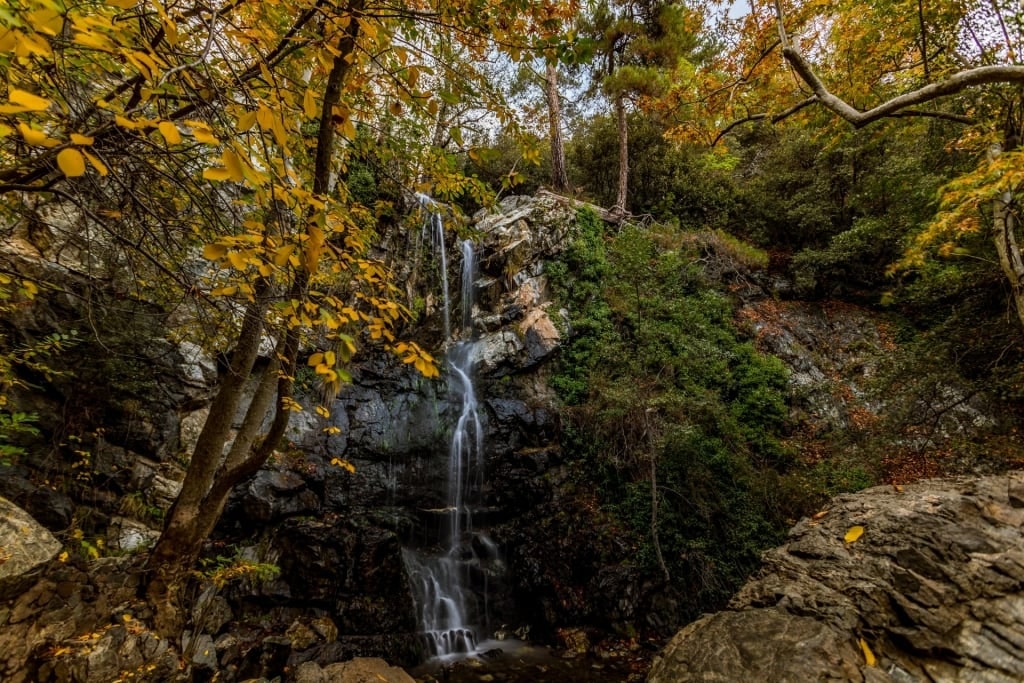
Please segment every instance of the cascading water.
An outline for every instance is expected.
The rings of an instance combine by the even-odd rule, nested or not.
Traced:
[[[447,354],[449,401],[458,411],[449,450],[448,473],[446,488],[446,507],[441,510],[443,524],[440,530],[442,554],[434,556],[408,549],[404,551],[405,563],[417,604],[424,641],[430,655],[439,656],[474,652],[477,646],[476,624],[483,615],[476,593],[469,588],[469,574],[475,557],[472,547],[472,506],[482,484],[483,459],[483,433],[472,373],[478,345],[469,339],[471,332],[475,259],[472,241],[462,242],[462,340],[452,344]],[[449,302],[443,222],[429,197],[417,196],[429,215],[423,229],[429,230],[433,246],[440,254],[442,273],[446,338],[451,338]]]
[[[450,301],[447,270],[447,257],[445,245],[445,234],[443,218],[438,210],[438,205],[433,199],[421,193],[416,193],[415,197],[423,210],[425,216],[422,228],[422,237],[429,240],[434,253],[438,254],[440,261],[443,302],[443,320],[445,339],[451,337],[450,308]]]

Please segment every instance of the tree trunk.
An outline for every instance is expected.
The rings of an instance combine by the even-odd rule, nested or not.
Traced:
[[[657,482],[657,470],[656,453],[652,448],[650,455],[651,518],[650,528],[652,541],[659,566],[662,571],[666,584],[671,581],[671,576],[664,559],[660,543],[658,531],[658,519],[659,497]]]
[[[620,216],[625,215],[627,211],[627,200],[629,169],[628,140],[628,129],[626,112],[625,95],[620,93],[615,99],[615,110],[618,132],[619,156],[617,197],[612,212]]]
[[[264,317],[268,309],[268,285],[262,280],[257,283],[255,301],[247,307],[229,370],[211,404],[210,413],[198,439],[180,494],[169,512],[165,527],[147,562],[146,596],[156,610],[155,627],[162,636],[176,636],[183,629],[186,619],[181,591],[206,539],[214,529],[234,485],[257,472],[281,441],[288,423],[299,342],[299,329],[292,328],[282,331],[275,358],[266,368],[228,453],[224,454],[234,417],[242,398],[245,384],[254,367],[265,326]],[[338,41],[338,50],[326,84],[317,143],[312,190],[316,196],[327,197],[331,185],[331,161],[336,133],[332,119],[334,107],[339,101],[359,32],[359,22],[351,21],[347,30]],[[310,276],[318,264],[307,261],[297,269],[287,295],[289,300],[306,301]],[[275,417],[270,429],[258,446],[261,427],[276,393]],[[361,14],[365,0],[351,0],[347,8],[351,15]],[[306,244],[323,239],[322,233],[308,227],[309,238]],[[306,220],[311,226],[316,215],[311,211]]]
[[[549,61],[546,65],[545,91],[548,107],[549,133],[551,148],[551,175],[552,189],[556,192],[566,194],[569,189],[566,167],[564,144],[561,129],[560,99],[558,88],[558,74],[556,65]]]
[[[209,506],[208,495],[222,462],[224,447],[229,438],[233,420],[242,397],[245,383],[255,363],[264,326],[263,319],[266,305],[258,298],[247,307],[229,369],[211,403],[209,414],[195,446],[180,494],[168,513],[164,529],[147,562],[147,570],[150,574],[146,589],[147,597],[156,609],[156,625],[159,632],[169,636],[179,632],[184,622],[180,607],[179,590],[188,570],[198,558],[202,542],[206,537],[199,523],[201,515]]]
[[[1009,282],[1014,303],[1021,326],[1024,328],[1024,262],[1016,236],[1016,217],[1012,210],[1013,198],[1011,193],[1007,192],[993,202],[993,236],[1001,267]]]

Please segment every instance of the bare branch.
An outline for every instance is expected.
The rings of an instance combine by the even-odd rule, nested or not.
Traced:
[[[1006,65],[984,66],[962,71],[942,81],[930,84],[911,92],[891,99],[865,112],[858,110],[829,91],[800,53],[791,47],[783,47],[783,54],[794,70],[812,90],[820,103],[857,128],[861,127],[910,107],[959,92],[969,87],[995,83],[1024,82],[1024,65]]]
[[[732,122],[718,133],[711,145],[713,148],[721,139],[735,128],[745,123],[767,119],[773,124],[783,120],[796,113],[806,107],[817,102],[817,96],[812,96],[799,102],[785,110],[776,114],[772,115],[765,113],[754,114]]]
[[[784,26],[784,14],[779,0],[775,0],[777,26],[784,56],[799,78],[811,88],[817,101],[858,129],[882,118],[894,116],[930,116],[958,120],[954,115],[941,115],[937,112],[908,112],[908,108],[959,92],[969,87],[997,83],[1024,83],[1024,65],[992,65],[978,67],[961,71],[941,81],[929,84],[911,92],[893,98],[867,111],[860,111],[828,90],[824,83],[817,75],[810,64],[790,42]]]

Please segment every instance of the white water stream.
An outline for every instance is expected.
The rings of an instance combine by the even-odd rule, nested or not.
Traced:
[[[446,355],[450,405],[458,411],[450,445],[446,489],[446,506],[439,512],[445,517],[441,534],[442,554],[434,555],[409,549],[404,550],[405,564],[418,609],[420,626],[429,655],[441,657],[477,651],[479,620],[484,616],[477,595],[468,587],[470,567],[476,559],[472,549],[472,505],[481,488],[484,462],[483,432],[473,378],[473,368],[477,354],[477,344],[470,340],[475,272],[475,259],[472,241],[466,240],[461,244],[462,256],[461,298],[462,310],[460,335],[465,339],[451,345]],[[451,339],[450,305],[443,221],[432,199],[418,194],[418,200],[427,214],[423,229],[439,257],[444,305],[444,327],[446,339]]]

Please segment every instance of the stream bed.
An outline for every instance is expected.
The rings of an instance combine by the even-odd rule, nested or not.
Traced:
[[[566,657],[546,647],[528,644],[521,641],[506,640],[502,641],[486,641],[480,644],[478,654],[457,657],[453,656],[435,658],[408,671],[420,683],[630,683],[643,681],[650,666],[651,652],[621,652],[604,660],[588,656]]]

